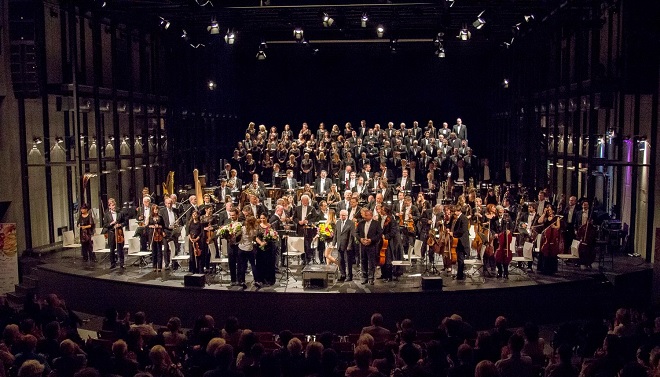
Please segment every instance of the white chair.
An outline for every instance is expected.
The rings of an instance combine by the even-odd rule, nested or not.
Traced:
[[[287,260],[287,266],[290,265],[290,258],[298,258],[299,263],[302,263],[302,257],[305,253],[304,248],[304,237],[297,237],[289,236],[287,242],[287,251],[283,253]]]
[[[78,248],[82,246],[80,243],[75,243],[75,236],[74,232],[70,230],[71,231],[66,231],[62,233],[62,239],[63,247],[66,248]]]
[[[97,234],[92,237],[93,245],[92,250],[99,263],[102,263],[109,259],[110,252],[109,248],[106,248],[106,241],[105,236],[101,234]]]
[[[136,258],[135,262],[133,262],[133,265],[137,264],[141,268],[147,265],[146,258],[152,254],[147,251],[141,251],[140,238],[138,237],[133,237],[128,239],[128,252],[127,256]]]
[[[523,247],[523,253],[522,257],[514,256],[512,259],[511,267],[512,265],[511,271],[518,270],[522,274],[527,274],[524,270],[516,266],[520,263],[526,263],[533,262],[533,250],[534,244],[530,242],[524,242]]]
[[[578,240],[573,240],[570,248],[571,252],[570,254],[559,254],[557,255],[558,259],[565,261],[563,262],[572,261],[579,261],[580,258],[578,249],[580,241]]]
[[[138,226],[138,222],[137,219],[129,219],[129,227],[128,227],[131,232],[132,230],[134,233]]]
[[[422,241],[416,239],[413,246],[408,248],[408,252],[403,255],[404,260],[407,260],[412,263],[414,261],[422,259],[421,254]]]

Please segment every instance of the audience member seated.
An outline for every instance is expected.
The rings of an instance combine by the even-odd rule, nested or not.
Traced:
[[[458,347],[457,354],[457,359],[458,363],[448,369],[447,373],[447,377],[470,377],[474,376],[474,371],[475,367],[472,363],[473,356],[472,353],[472,348],[467,344],[462,344]]]
[[[181,331],[181,320],[177,317],[171,317],[167,324],[167,330],[162,333],[163,340],[166,346],[172,346],[179,347],[185,344],[188,338]]]
[[[86,354],[82,351],[76,343],[69,339],[65,339],[60,344],[60,352],[61,356],[53,360],[53,364],[52,367],[56,377],[73,377],[76,372],[86,366],[87,362]]]
[[[375,343],[384,343],[390,339],[391,332],[387,328],[383,327],[383,316],[379,313],[374,313],[371,317],[371,325],[362,328],[361,334],[368,334],[372,336]]]
[[[514,334],[509,338],[508,345],[510,352],[509,358],[499,360],[495,365],[501,377],[532,377],[533,375],[532,359],[528,356],[522,355],[521,352],[524,345],[524,338],[520,335]]]
[[[399,345],[393,341],[389,341],[385,343],[383,351],[384,357],[379,359],[375,359],[372,364],[381,374],[385,376],[389,376],[394,369],[403,367],[403,361],[398,357]]]
[[[129,327],[132,329],[138,329],[144,340],[148,342],[150,338],[156,336],[157,334],[152,325],[147,323],[146,322],[146,314],[141,311],[135,313],[134,318],[134,323]]]
[[[128,350],[126,342],[120,339],[114,342],[112,346],[112,352],[113,356],[111,360],[111,366],[108,373],[123,377],[133,377],[138,372],[139,364],[134,360],[127,358]]]
[[[545,377],[577,377],[579,373],[578,369],[572,365],[572,361],[573,351],[571,347],[567,345],[562,345],[557,349],[555,357],[557,359],[545,368]]]
[[[354,351],[354,355],[355,365],[350,367],[346,369],[345,376],[348,377],[367,377],[373,374],[378,373],[378,369],[372,366],[371,365],[372,353],[370,349],[365,345],[361,345],[356,347]]]
[[[151,364],[144,370],[148,372],[154,377],[184,377],[184,376],[178,365],[173,363],[169,355],[163,346],[157,345],[149,351],[149,357]]]

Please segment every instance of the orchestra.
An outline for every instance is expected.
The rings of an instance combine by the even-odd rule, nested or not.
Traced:
[[[183,204],[177,204],[174,192],[168,192],[159,208],[147,187],[140,206],[135,211],[142,250],[153,251],[153,267],[156,272],[170,268],[172,257],[180,254],[178,238],[185,237],[190,255],[189,271],[196,273],[210,272],[210,258],[228,257],[231,286],[244,286],[248,261],[259,286],[275,284],[273,273],[285,266],[283,256],[289,236],[302,237],[304,246],[303,264],[331,264],[339,266],[339,282],[352,281],[356,257],[360,258],[363,284],[373,284],[377,265],[384,281],[396,280],[403,272],[392,263],[415,255],[426,265],[425,273],[448,274],[458,281],[465,280],[464,259],[477,258],[483,261],[482,276],[508,279],[510,258],[520,254],[524,242],[534,243],[534,257],[538,257],[540,273],[556,273],[557,254],[564,251],[564,241],[581,240],[580,265],[589,266],[594,262],[592,221],[588,201],[580,208],[574,196],[560,217],[555,214],[550,196],[543,190],[538,191],[538,201],[529,201],[526,188],[514,181],[518,176],[509,161],[498,171],[485,159],[479,161],[467,143],[467,127],[459,118],[451,129],[446,121],[436,131],[431,120],[424,130],[415,121],[410,129],[403,122],[396,130],[391,122],[383,131],[378,124],[370,128],[364,120],[356,130],[347,122],[342,133],[338,124],[327,128],[321,123],[316,133],[306,124],[296,136],[288,124],[280,134],[276,127],[249,125],[244,136],[217,176],[218,187],[195,184],[195,190],[178,190]],[[113,250],[121,250],[124,240],[114,239],[129,222],[124,213],[115,211],[116,203],[111,199],[103,223]],[[235,234],[222,231],[242,223],[242,232]],[[277,234],[276,242],[263,237],[272,228]],[[219,237],[226,238],[228,247],[223,250]],[[110,265],[114,268],[117,260],[113,252]],[[331,236],[319,234],[320,225]],[[123,254],[119,252],[119,265],[123,268]]]

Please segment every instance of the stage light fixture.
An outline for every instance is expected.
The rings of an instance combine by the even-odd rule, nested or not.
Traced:
[[[298,27],[296,27],[293,31],[293,37],[299,42],[303,40],[304,36],[304,31],[302,28]]]
[[[528,23],[534,20],[535,18],[533,14],[529,14],[524,16],[525,22],[529,22]]]
[[[483,15],[485,12],[485,10],[478,15],[476,20],[473,22],[473,26],[478,30],[480,30],[486,23],[486,21]]]
[[[444,47],[443,48],[441,44],[438,48],[438,49],[435,54],[439,57],[437,58],[441,58],[441,59],[446,57],[446,53]]]
[[[232,45],[234,44],[236,39],[236,35],[234,31],[228,30],[224,38],[225,42],[230,45]]]
[[[159,17],[160,19],[160,26],[166,30],[170,27],[171,24],[169,20],[167,20],[164,18],[163,17]]]
[[[322,18],[323,22],[323,26],[327,28],[328,27],[332,26],[333,22],[334,24],[334,19],[328,15],[329,14],[324,12]]]
[[[378,25],[376,30],[378,39],[379,38],[382,38],[384,34],[385,29],[384,28],[382,25]]]
[[[267,49],[267,45],[265,41],[262,41],[259,46],[258,51],[256,55],[257,60],[262,61],[266,59],[266,55],[265,50]]]
[[[507,78],[503,78],[505,79],[503,80],[501,86],[502,84],[502,87],[506,89],[509,88],[509,83],[510,83],[508,79]]]
[[[367,27],[367,23],[369,19],[368,14],[365,12],[364,12],[361,17],[361,26],[362,28],[366,28]]]
[[[397,39],[391,39],[390,42],[390,51],[392,54],[396,54],[398,50],[398,43]]]
[[[220,33],[219,25],[216,19],[212,19],[210,24],[207,28],[207,32],[208,30],[211,35],[216,35]]]
[[[471,38],[471,34],[467,27],[463,27],[459,32],[459,35],[456,37],[462,41],[467,41]]]
[[[444,40],[444,33],[442,32],[438,32],[434,40],[434,44],[437,46],[443,45],[442,44]]]
[[[450,8],[453,7],[456,1],[457,0],[446,0],[446,3],[448,3]]]
[[[207,82],[207,86],[209,90],[214,91],[216,89],[217,85],[213,80],[210,80]]]
[[[189,37],[187,31],[184,29],[183,29],[181,34],[181,38],[186,41],[190,40],[189,39]]]

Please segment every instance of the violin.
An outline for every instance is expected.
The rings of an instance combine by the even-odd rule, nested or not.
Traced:
[[[160,216],[156,215],[152,216],[152,218],[154,221],[154,226],[152,236],[152,243],[155,242],[162,242],[164,237],[164,233],[162,228],[158,222],[159,222]]]
[[[123,228],[124,227],[120,226],[115,228],[115,240],[117,244],[122,243],[124,243],[125,239]]]
[[[194,241],[193,243],[194,251],[195,256],[197,257],[201,256],[202,252],[198,241]]]

